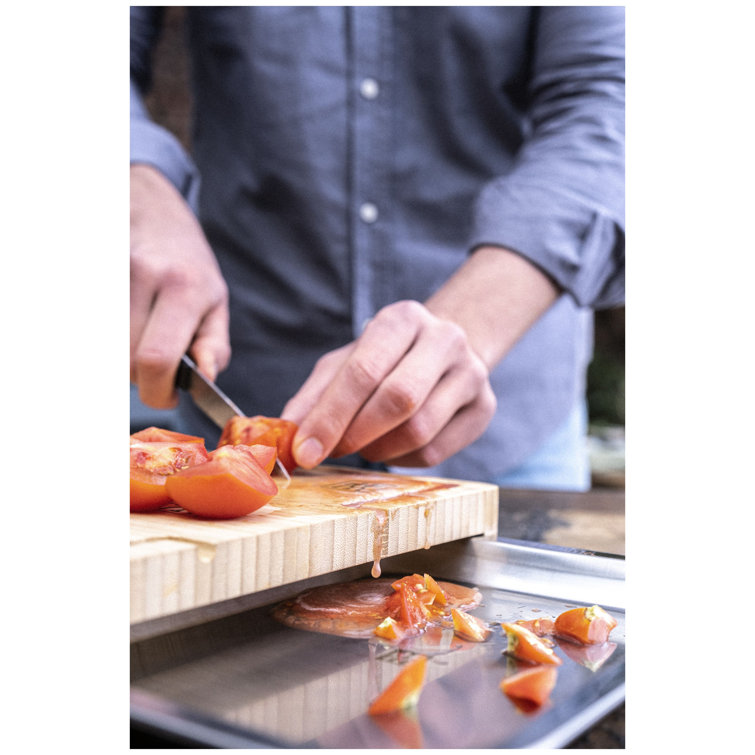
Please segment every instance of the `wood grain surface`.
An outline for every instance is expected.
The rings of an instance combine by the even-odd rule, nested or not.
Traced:
[[[371,561],[376,572],[382,558],[474,535],[497,537],[498,488],[491,484],[432,478],[405,477],[386,473],[334,467],[321,467],[310,472],[298,472],[270,503],[246,517],[223,521],[199,519],[178,508],[155,513],[130,515],[130,616],[132,624],[204,606]]]

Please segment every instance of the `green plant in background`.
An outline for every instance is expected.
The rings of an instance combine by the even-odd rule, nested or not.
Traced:
[[[593,360],[588,368],[587,381],[587,393],[590,424],[594,426],[625,426],[625,312],[624,307],[596,312],[595,320],[595,344]]]
[[[602,353],[596,353],[588,369],[588,385],[587,394],[589,410],[590,425],[598,425],[625,426],[625,372],[623,360],[619,360],[616,356]]]

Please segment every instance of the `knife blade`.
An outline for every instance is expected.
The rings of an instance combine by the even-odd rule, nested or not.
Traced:
[[[204,413],[220,428],[224,429],[229,420],[235,416],[246,416],[234,402],[212,381],[206,378],[198,369],[196,364],[188,355],[184,355],[178,367],[175,384],[177,388],[188,393],[198,408]],[[290,476],[285,468],[276,456],[276,468],[286,480],[290,483]]]

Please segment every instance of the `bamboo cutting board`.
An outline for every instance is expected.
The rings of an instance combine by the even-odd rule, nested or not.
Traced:
[[[130,618],[132,624],[169,615],[365,563],[373,562],[373,574],[379,574],[380,559],[477,534],[491,539],[497,536],[498,488],[492,484],[433,478],[407,477],[392,474],[326,466],[310,471],[296,471],[289,485],[265,506],[243,518],[221,521],[199,519],[179,509],[130,515]]]

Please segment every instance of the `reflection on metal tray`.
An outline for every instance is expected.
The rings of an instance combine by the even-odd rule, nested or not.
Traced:
[[[523,714],[500,692],[499,683],[511,669],[512,661],[501,653],[506,644],[498,628],[487,642],[452,650],[450,645],[417,649],[429,652],[426,682],[415,713],[373,718],[366,715],[367,704],[395,675],[408,655],[376,642],[300,631],[280,625],[269,616],[271,605],[254,607],[225,617],[132,642],[132,727],[160,732],[168,739],[205,747],[450,748],[563,747],[624,700],[624,559],[509,541],[489,541],[473,538],[385,559],[384,575],[427,572],[440,579],[476,585],[485,599],[474,614],[490,622],[556,615],[570,606],[598,603],[619,620],[602,659],[565,645],[556,648],[563,661],[550,703],[535,713]],[[310,585],[301,582],[291,587],[291,595]],[[349,570],[348,579],[369,575],[369,564],[360,576]],[[344,574],[334,573],[330,581],[343,581]]]

